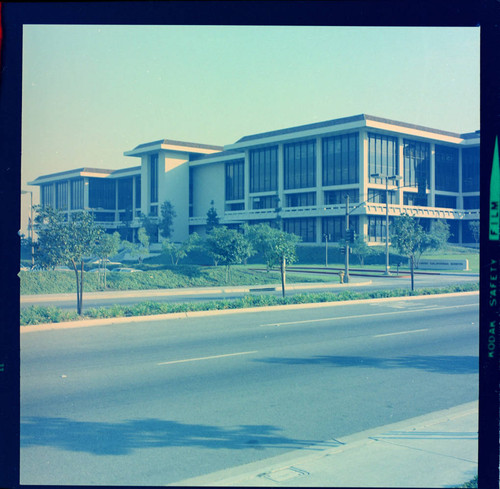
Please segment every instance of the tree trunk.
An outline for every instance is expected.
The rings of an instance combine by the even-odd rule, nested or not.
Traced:
[[[285,297],[285,293],[286,277],[286,260],[283,256],[281,263],[281,272],[282,292],[282,297]]]
[[[414,291],[414,257],[412,256],[410,257],[411,271],[411,291]]]
[[[77,305],[77,314],[81,314],[80,294],[80,284],[78,274],[78,270],[75,262],[72,260],[73,267],[75,272],[76,280],[76,285]]]
[[[80,288],[80,308],[79,315],[81,315],[83,310],[83,295],[84,275],[84,263],[82,259],[81,263]]]

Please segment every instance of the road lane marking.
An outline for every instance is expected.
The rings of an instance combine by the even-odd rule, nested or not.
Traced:
[[[317,319],[313,319],[287,322],[273,323],[261,324],[260,327],[273,326],[277,326],[308,323],[330,321],[334,320],[347,319],[353,319],[358,318],[379,316],[409,313],[416,313],[434,310],[450,309],[468,307],[473,306],[477,306],[477,304],[461,304],[463,305],[445,306],[439,307],[439,306],[423,308],[414,309],[402,311],[402,310],[368,314],[358,315],[341,316]]]
[[[428,329],[420,329],[418,330],[404,331],[400,332],[392,333],[385,334],[373,335],[373,337],[381,337],[397,335],[408,334],[420,332],[428,331]]]
[[[172,361],[164,362],[157,363],[157,365],[163,365],[180,363],[196,361],[212,359],[225,357],[241,355],[245,355],[255,353],[257,353],[257,351],[250,351],[248,352],[242,352],[227,354],[213,356],[188,359]]]

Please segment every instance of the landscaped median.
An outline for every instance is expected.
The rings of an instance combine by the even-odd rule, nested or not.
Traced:
[[[412,291],[408,289],[399,289],[365,292],[357,292],[346,290],[339,293],[326,292],[320,293],[302,293],[283,298],[270,295],[249,295],[239,299],[225,300],[216,300],[200,303],[196,302],[180,303],[162,303],[151,301],[146,301],[130,306],[121,306],[117,305],[110,307],[89,308],[80,317],[74,312],[69,312],[53,306],[32,306],[21,310],[20,321],[21,326],[93,319],[145,316],[175,313],[184,313],[192,311],[211,311],[300,304],[332,302],[369,299],[412,296],[475,291],[479,290],[479,283],[468,283],[439,288],[425,288]]]

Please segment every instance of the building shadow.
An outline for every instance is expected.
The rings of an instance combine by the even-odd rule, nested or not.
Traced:
[[[57,417],[25,417],[21,419],[20,434],[20,447],[39,446],[52,447],[70,451],[84,452],[96,455],[126,455],[137,449],[163,447],[193,447],[215,449],[263,449],[269,447],[296,449],[308,447],[315,449],[338,446],[342,443],[333,440],[329,442],[293,439],[279,434],[279,429],[269,425],[242,425],[232,428],[227,428],[198,424],[189,424],[159,419],[148,419],[130,420],[115,423],[84,421],[80,421]]]
[[[477,356],[427,356],[421,355],[386,358],[358,356],[329,356],[325,355],[306,358],[279,358],[275,357],[262,359],[256,359],[252,361],[275,364],[290,365],[316,365],[338,367],[352,367],[390,369],[399,368],[412,368],[434,373],[455,374],[474,374],[478,373],[479,365],[479,360]]]

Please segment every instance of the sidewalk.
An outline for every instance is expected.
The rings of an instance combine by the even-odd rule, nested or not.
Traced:
[[[477,440],[478,424],[478,401],[451,408],[337,439],[330,439],[323,444],[287,453],[283,455],[175,483],[174,486],[233,486],[340,487],[413,487],[446,488],[457,487],[477,476],[478,456]]]

